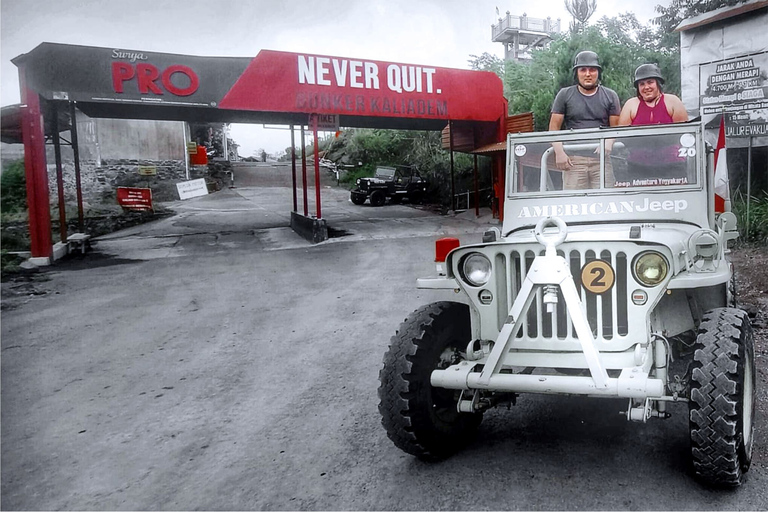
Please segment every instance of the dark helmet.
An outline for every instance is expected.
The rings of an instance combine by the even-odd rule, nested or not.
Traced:
[[[650,78],[655,78],[659,84],[664,84],[665,81],[662,75],[659,67],[655,64],[642,64],[636,69],[635,74],[634,81],[634,85],[637,89],[638,82]]]
[[[575,71],[580,67],[594,67],[601,71],[603,70],[599,63],[598,56],[595,52],[589,51],[582,51],[575,56],[574,63],[572,70]]]

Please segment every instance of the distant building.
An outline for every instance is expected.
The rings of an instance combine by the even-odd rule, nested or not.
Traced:
[[[550,18],[542,19],[528,17],[525,13],[521,16],[512,16],[508,10],[505,18],[499,18],[499,23],[492,25],[492,41],[503,43],[505,50],[505,60],[525,61],[531,58],[530,53],[533,49],[545,48],[552,40],[552,36],[560,32],[560,18],[553,22]]]
[[[715,146],[721,117],[725,117],[728,162],[733,187],[747,191],[747,176],[751,174],[749,182],[753,195],[756,189],[768,190],[768,38],[765,33],[768,22],[768,0],[749,0],[734,6],[721,8],[686,19],[675,30],[680,33],[682,99],[691,117],[701,116],[706,128],[707,140]]]

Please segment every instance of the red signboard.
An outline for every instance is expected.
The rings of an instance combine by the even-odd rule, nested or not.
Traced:
[[[151,189],[147,188],[117,187],[117,201],[120,206],[127,210],[148,211],[153,211]]]
[[[502,82],[495,73],[352,58],[262,50],[255,58],[204,57],[121,49],[43,43],[30,52],[12,60],[18,65],[24,64],[32,88],[47,99],[77,101],[81,109],[98,109],[95,115],[109,117],[146,117],[146,112],[138,109],[167,106],[166,112],[157,111],[155,115],[184,118],[179,107],[213,110],[244,111],[267,114],[272,122],[296,123],[297,114],[335,115],[352,127],[356,117],[368,119],[411,119],[421,121],[469,121],[496,122],[504,118],[506,107]]]
[[[262,50],[251,62],[242,75],[219,103],[220,108],[240,110],[283,112],[300,112],[375,117],[396,117],[428,119],[495,121],[503,117],[503,88],[501,80],[494,73],[365,60]]]

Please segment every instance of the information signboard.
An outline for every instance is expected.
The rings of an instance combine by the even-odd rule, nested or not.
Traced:
[[[147,188],[117,187],[117,201],[120,206],[126,210],[149,211],[153,211],[152,200],[152,194],[151,189]]]
[[[146,166],[139,165],[138,168],[138,173],[139,175],[148,176],[155,176],[157,173],[157,167],[152,165]]]
[[[207,186],[204,178],[181,182],[176,184],[180,199],[183,200],[208,194]]]
[[[320,131],[333,131],[335,132],[339,130],[339,116],[330,114],[310,114],[309,119],[309,125],[310,129],[314,128],[314,123],[317,122],[317,129]]]
[[[720,114],[724,114],[726,118],[726,137],[768,136],[768,53],[764,52],[757,54],[700,65],[700,97],[701,113],[705,122]]]

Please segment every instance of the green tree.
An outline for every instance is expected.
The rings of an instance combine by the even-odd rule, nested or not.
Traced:
[[[5,168],[0,176],[0,189],[1,193],[0,202],[0,210],[3,213],[13,213],[25,211],[27,209],[26,192],[25,169],[23,160],[19,160],[12,163]]]
[[[547,130],[551,105],[559,89],[574,84],[572,68],[574,56],[580,51],[591,50],[598,53],[603,70],[601,83],[615,90],[623,102],[635,95],[633,80],[634,71],[640,64],[652,62],[659,65],[666,79],[666,91],[680,94],[679,54],[647,46],[648,39],[652,39],[652,29],[640,25],[633,14],[627,13],[613,18],[603,17],[593,26],[587,27],[577,33],[569,33],[558,37],[545,49],[534,51],[530,63],[507,62],[503,80],[505,93],[509,103],[510,113],[533,112],[536,130]]]
[[[571,15],[573,19],[569,26],[570,32],[575,33],[579,32],[587,26],[588,19],[593,15],[596,10],[596,0],[564,0],[564,2],[566,9]]]
[[[505,60],[492,54],[485,52],[481,56],[471,55],[468,61],[471,70],[490,71],[495,73],[501,78],[503,78],[505,71]]]
[[[206,147],[212,157],[224,157],[223,143],[224,127],[221,123],[190,123],[191,140],[202,146]],[[233,142],[231,138],[227,138],[229,144]]]
[[[668,6],[656,5],[655,10],[659,16],[653,19],[653,23],[658,27],[657,35],[659,36],[659,46],[665,49],[679,52],[679,34],[673,31],[684,19],[723,7],[741,4],[748,0],[671,0]]]

